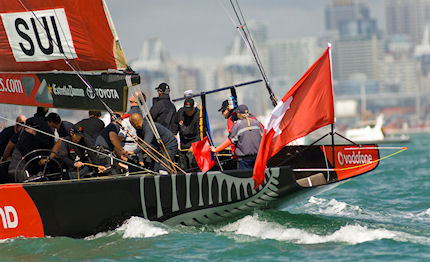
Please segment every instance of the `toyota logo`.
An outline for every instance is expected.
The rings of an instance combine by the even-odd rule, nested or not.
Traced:
[[[94,99],[96,97],[96,93],[95,92],[91,87],[87,87],[86,90],[86,92],[88,96],[90,99]]]

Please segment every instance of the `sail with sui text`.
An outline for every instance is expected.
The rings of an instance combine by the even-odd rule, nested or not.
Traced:
[[[48,1],[42,0],[23,0],[0,1],[0,103],[34,106],[42,106],[73,109],[98,110],[106,109],[102,101],[115,111],[126,111],[128,87],[140,83],[140,77],[129,68],[121,47],[106,5],[103,0]]]

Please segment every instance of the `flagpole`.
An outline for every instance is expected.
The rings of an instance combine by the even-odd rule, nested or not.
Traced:
[[[334,136],[335,132],[334,134],[334,124],[331,124],[331,132],[332,148],[332,158],[333,168],[336,168],[335,155],[335,151]]]
[[[334,169],[336,167],[335,156],[335,151],[334,136],[335,132],[334,131],[334,123],[332,124],[331,125],[332,151],[332,161]],[[334,103],[334,97],[333,80],[332,62],[331,47],[331,43],[328,43],[329,53],[330,70],[331,78],[331,82],[333,98],[333,105]]]

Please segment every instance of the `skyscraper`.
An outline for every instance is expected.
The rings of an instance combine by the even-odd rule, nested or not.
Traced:
[[[326,7],[326,28],[329,30],[337,30],[339,34],[339,39],[334,42],[333,50],[334,78],[340,81],[349,81],[357,74],[364,74],[368,80],[377,80],[378,76],[378,64],[383,55],[383,43],[380,38],[377,28],[376,20],[370,17],[370,10],[367,4],[362,1],[356,0],[333,0],[331,4]]]
[[[385,0],[386,26],[386,31],[388,35],[396,35],[401,34],[410,36],[413,43],[417,44],[422,40],[425,24],[430,21],[430,0]]]
[[[369,39],[342,39],[334,42],[333,51],[333,65],[334,63],[333,71],[335,79],[341,81],[349,81],[357,73],[363,74],[370,80],[377,80],[378,78],[379,64],[383,57],[384,49],[383,42],[374,36]]]
[[[337,30],[340,37],[365,37],[378,33],[376,20],[370,17],[370,8],[360,0],[333,0],[331,5],[326,6],[325,13],[325,22],[327,30]]]

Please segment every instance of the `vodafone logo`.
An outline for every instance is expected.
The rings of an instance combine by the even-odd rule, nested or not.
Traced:
[[[12,206],[5,206],[3,207],[4,208],[0,207],[0,217],[4,229],[9,229],[16,228],[18,225],[18,215],[15,208]]]
[[[353,154],[347,154],[344,152],[338,152],[337,157],[338,161],[341,166],[345,165],[349,165],[353,164],[354,165],[367,164],[371,162],[372,160],[372,155],[368,154],[361,154],[361,152],[359,150],[357,154],[354,150],[352,153]]]

